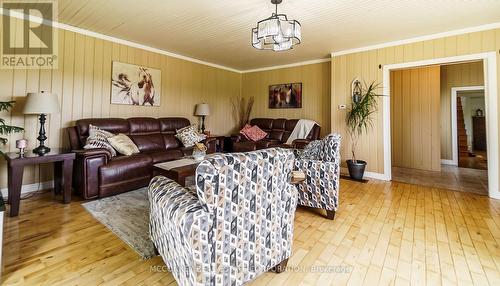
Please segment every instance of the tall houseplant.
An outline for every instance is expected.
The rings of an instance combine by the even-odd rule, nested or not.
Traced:
[[[352,97],[352,102],[347,111],[346,124],[347,131],[350,137],[352,158],[346,161],[348,166],[349,173],[352,179],[360,180],[363,178],[366,165],[366,161],[358,160],[355,153],[360,136],[364,133],[367,133],[373,126],[373,120],[372,116],[377,110],[377,104],[376,97],[383,96],[375,92],[380,86],[373,81],[369,86],[365,83],[362,87],[360,82],[357,81],[359,92]]]
[[[10,125],[6,124],[4,119],[0,117],[0,142],[1,144],[5,144],[9,141],[8,140],[7,138],[3,137],[3,135],[9,135],[7,134],[22,132],[24,129],[20,127]],[[0,101],[0,112],[3,111],[8,111],[12,108],[15,101]],[[1,149],[0,153],[2,153]]]

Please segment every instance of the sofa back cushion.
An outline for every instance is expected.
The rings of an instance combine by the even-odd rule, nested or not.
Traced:
[[[130,127],[130,137],[137,146],[141,152],[150,151],[160,150],[164,148],[163,138],[160,131],[160,123],[158,119],[146,117],[136,117],[134,118],[129,118],[128,120]]]
[[[92,118],[90,119],[81,119],[76,121],[75,127],[76,129],[80,147],[81,149],[86,144],[86,140],[89,135],[89,131],[90,125],[92,125],[109,132],[115,134],[121,133],[125,134],[129,134],[129,125],[126,119],[116,118]]]
[[[273,139],[278,140],[282,143],[285,143],[298,122],[298,119],[286,119],[280,118],[276,119],[264,118],[255,118],[250,121],[250,125],[256,125],[268,134],[267,139]],[[319,139],[320,131],[320,126],[315,125],[307,137],[307,139],[311,140],[315,140]]]
[[[181,143],[175,136],[177,130],[181,129],[190,125],[190,121],[188,119],[179,117],[166,117],[164,118],[159,118],[160,128],[163,138],[164,144],[164,148],[169,149],[175,148],[182,147]]]

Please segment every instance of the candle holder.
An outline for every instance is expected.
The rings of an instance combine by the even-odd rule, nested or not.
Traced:
[[[18,139],[20,140],[16,140],[16,148],[20,149],[19,150],[19,153],[21,157],[23,157],[25,153],[25,149],[27,146],[28,141],[25,139]]]

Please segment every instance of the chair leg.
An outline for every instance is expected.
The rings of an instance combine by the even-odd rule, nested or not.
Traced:
[[[287,269],[286,268],[288,262],[288,258],[286,259],[285,259],[279,263],[279,264],[272,268],[272,271],[278,274],[283,272]]]
[[[328,219],[333,220],[334,220],[335,215],[335,211],[331,210],[333,211],[326,210],[327,216]]]

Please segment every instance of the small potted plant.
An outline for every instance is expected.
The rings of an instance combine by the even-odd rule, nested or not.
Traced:
[[[364,132],[367,133],[369,128],[373,127],[372,115],[377,111],[377,103],[376,98],[383,95],[375,93],[379,86],[380,85],[373,82],[369,85],[365,83],[363,87],[357,79],[353,84],[353,89],[352,102],[347,111],[346,122],[346,128],[351,140],[351,146],[352,158],[346,161],[348,168],[350,177],[356,180],[360,180],[364,177],[365,168],[367,164],[366,161],[360,160],[357,159],[355,153],[359,138]]]

